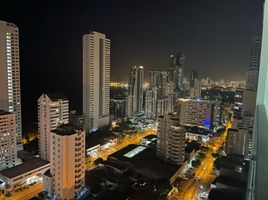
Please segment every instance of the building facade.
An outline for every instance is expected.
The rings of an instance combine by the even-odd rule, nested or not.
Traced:
[[[4,110],[10,112],[15,113],[16,117],[17,150],[22,150],[23,146],[21,142],[22,137],[21,110],[21,100],[20,77],[20,67],[19,44],[19,29],[15,24],[3,21],[0,20],[0,50],[1,48],[0,55],[0,110]]]
[[[155,88],[153,89],[147,89],[145,92],[145,117],[148,119],[156,119],[157,117],[157,89]]]
[[[258,77],[259,68],[260,64],[261,46],[261,39],[259,36],[255,36],[252,40],[251,54],[250,61],[250,65],[249,70],[247,74],[247,80],[246,85],[247,89],[252,90],[256,92],[257,91]]]
[[[130,72],[128,89],[127,106],[127,116],[130,116],[143,110],[143,91],[144,71],[143,66],[135,66],[133,67],[132,67]]]
[[[173,69],[169,70],[151,70],[150,73],[150,89],[148,90],[148,94],[150,97],[149,93],[152,93],[150,91],[155,91],[157,94],[156,98],[154,98],[155,103],[151,105],[147,103],[145,106],[148,109],[144,111],[147,113],[154,113],[150,116],[154,118],[150,118],[152,119],[156,119],[158,115],[159,116],[162,116],[173,112],[174,104],[173,102],[174,98],[174,70]],[[148,116],[147,116],[148,119],[150,117]]]
[[[198,78],[198,74],[197,72],[192,70],[190,76],[189,86],[190,85],[189,91],[190,89],[189,93],[191,98],[198,97],[202,96],[201,95],[201,87],[200,80]]]
[[[185,129],[181,126],[180,125],[180,121],[178,117],[174,115],[168,115],[164,116],[157,117],[159,122],[157,135],[159,139],[157,143],[157,156],[166,161],[177,165],[181,165],[184,163],[185,153],[185,138],[186,134]]]
[[[51,142],[50,155],[51,159],[50,164],[50,175],[46,174],[46,179],[50,184],[44,183],[45,186],[52,186],[52,188],[44,188],[46,192],[53,191],[53,195],[58,199],[65,199],[70,200],[74,198],[79,195],[85,184],[85,132],[80,130],[76,130],[72,125],[68,124],[64,124],[59,127],[51,132],[50,138]],[[48,178],[51,177],[51,179]]]
[[[80,130],[84,130],[84,119],[83,115],[76,112],[76,110],[71,110],[73,111],[70,111],[69,119],[69,123],[73,125],[76,129]]]
[[[205,127],[205,128],[209,129],[216,126],[220,123],[221,116],[220,109],[220,102],[214,101],[205,100],[197,99],[184,99],[180,98],[177,103],[178,103],[178,105],[177,112],[180,118],[180,121],[182,125],[195,126]]]
[[[106,38],[104,34],[93,31],[83,36],[83,112],[85,119],[85,131],[90,132],[94,131],[109,124],[109,114],[110,92],[110,39]]]
[[[0,111],[0,171],[5,169],[8,168],[15,166],[17,157],[16,142],[16,118],[15,114],[1,110]]]
[[[125,118],[126,116],[126,109],[127,103],[126,99],[122,99],[123,98],[119,99],[110,99],[110,114],[113,120],[115,120],[119,118]]]
[[[235,92],[234,112],[234,116],[235,120],[236,118],[238,119],[244,116],[245,115],[249,115],[254,116],[255,112],[256,102],[256,92],[246,89],[237,89]]]
[[[226,153],[229,154],[234,154],[241,155],[245,158],[243,159],[249,159],[252,149],[252,131],[250,134],[250,131],[245,129],[229,129],[228,132],[227,136]]]
[[[47,94],[42,94],[38,100],[38,131],[39,151],[40,157],[45,160],[50,161],[50,143],[51,145],[50,138],[51,130],[57,129],[56,128],[60,125],[69,123],[69,100],[63,97],[56,94],[55,95],[53,94],[48,96]]]

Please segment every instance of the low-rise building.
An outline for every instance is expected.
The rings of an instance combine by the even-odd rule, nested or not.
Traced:
[[[40,158],[35,158],[28,160],[21,164],[4,170],[0,172],[0,178],[2,179],[6,186],[8,186],[13,189],[19,188],[23,186],[31,184],[37,182],[42,181],[42,174],[48,170],[50,166],[49,162]]]

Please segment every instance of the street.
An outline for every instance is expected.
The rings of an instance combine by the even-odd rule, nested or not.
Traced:
[[[185,183],[182,188],[178,188],[181,190],[177,190],[173,188],[169,195],[169,199],[172,200],[198,200],[199,192],[200,187],[211,184],[215,178],[215,176],[211,174],[213,167],[215,158],[210,154],[217,152],[218,149],[224,144],[227,134],[228,129],[231,128],[231,123],[229,123],[226,128],[225,132],[213,138],[208,150],[205,153],[205,157],[201,162],[200,166],[196,168],[195,167],[194,173],[195,171],[195,178],[193,179],[188,180],[186,185]]]

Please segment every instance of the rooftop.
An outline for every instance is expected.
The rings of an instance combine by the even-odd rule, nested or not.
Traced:
[[[12,113],[2,110],[0,110],[0,115],[3,115],[12,114]]]
[[[71,135],[76,134],[77,130],[72,124],[63,124],[51,132],[58,134],[59,135],[65,136],[66,135]]]
[[[2,175],[8,178],[13,178],[21,175],[46,165],[50,163],[49,162],[40,158],[33,158],[33,159],[25,161],[25,162],[21,164],[4,170],[0,172]]]
[[[140,174],[145,177],[152,179],[159,179],[163,178],[166,179],[170,179],[177,171],[177,170],[181,167],[176,165],[170,164],[161,160],[157,158],[156,153],[154,148],[150,148],[142,149],[142,151],[139,151],[139,145],[134,145],[132,144],[108,156],[108,161],[115,162],[121,165],[134,170],[136,173]],[[136,154],[132,156],[125,156],[133,152],[133,150],[134,150]]]

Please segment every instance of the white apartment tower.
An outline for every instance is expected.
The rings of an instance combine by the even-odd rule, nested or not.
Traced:
[[[18,27],[14,24],[0,20],[0,110],[4,110],[10,112],[15,113],[16,117],[17,150],[21,150],[23,147],[21,143],[22,134],[21,113],[20,75],[20,71],[19,48],[19,31]]]
[[[85,184],[85,131],[80,130],[76,130],[75,127],[69,124],[64,124],[59,127],[51,132],[50,139],[51,140],[50,153],[51,160],[50,163],[51,187],[50,192],[51,190],[55,194],[57,199],[62,199],[71,200],[78,196],[80,191],[82,190]],[[50,185],[49,183],[44,185]]]
[[[157,143],[157,156],[166,161],[174,164],[181,165],[184,163],[185,153],[185,138],[186,132],[184,127],[180,126],[180,121],[178,117],[174,115],[168,115],[164,116],[159,116],[158,119],[159,122],[157,136],[158,134],[159,139]]]
[[[16,118],[14,113],[7,112],[2,110],[0,110],[0,171],[5,169],[11,167],[15,166],[17,156],[16,145]]]
[[[50,143],[51,145],[50,138],[51,130],[57,129],[56,128],[60,125],[69,123],[69,100],[60,95],[56,94],[46,95],[48,94],[42,94],[38,100],[38,131],[39,149],[39,153],[42,159],[49,161],[50,161]]]
[[[106,38],[104,34],[93,31],[83,36],[83,112],[85,119],[85,131],[90,132],[98,129],[109,124],[109,114],[110,92],[110,39]]]
[[[144,71],[143,66],[136,66],[132,67],[130,72],[128,89],[127,106],[127,116],[129,116],[141,111],[142,111],[143,107],[143,87],[144,75]]]

